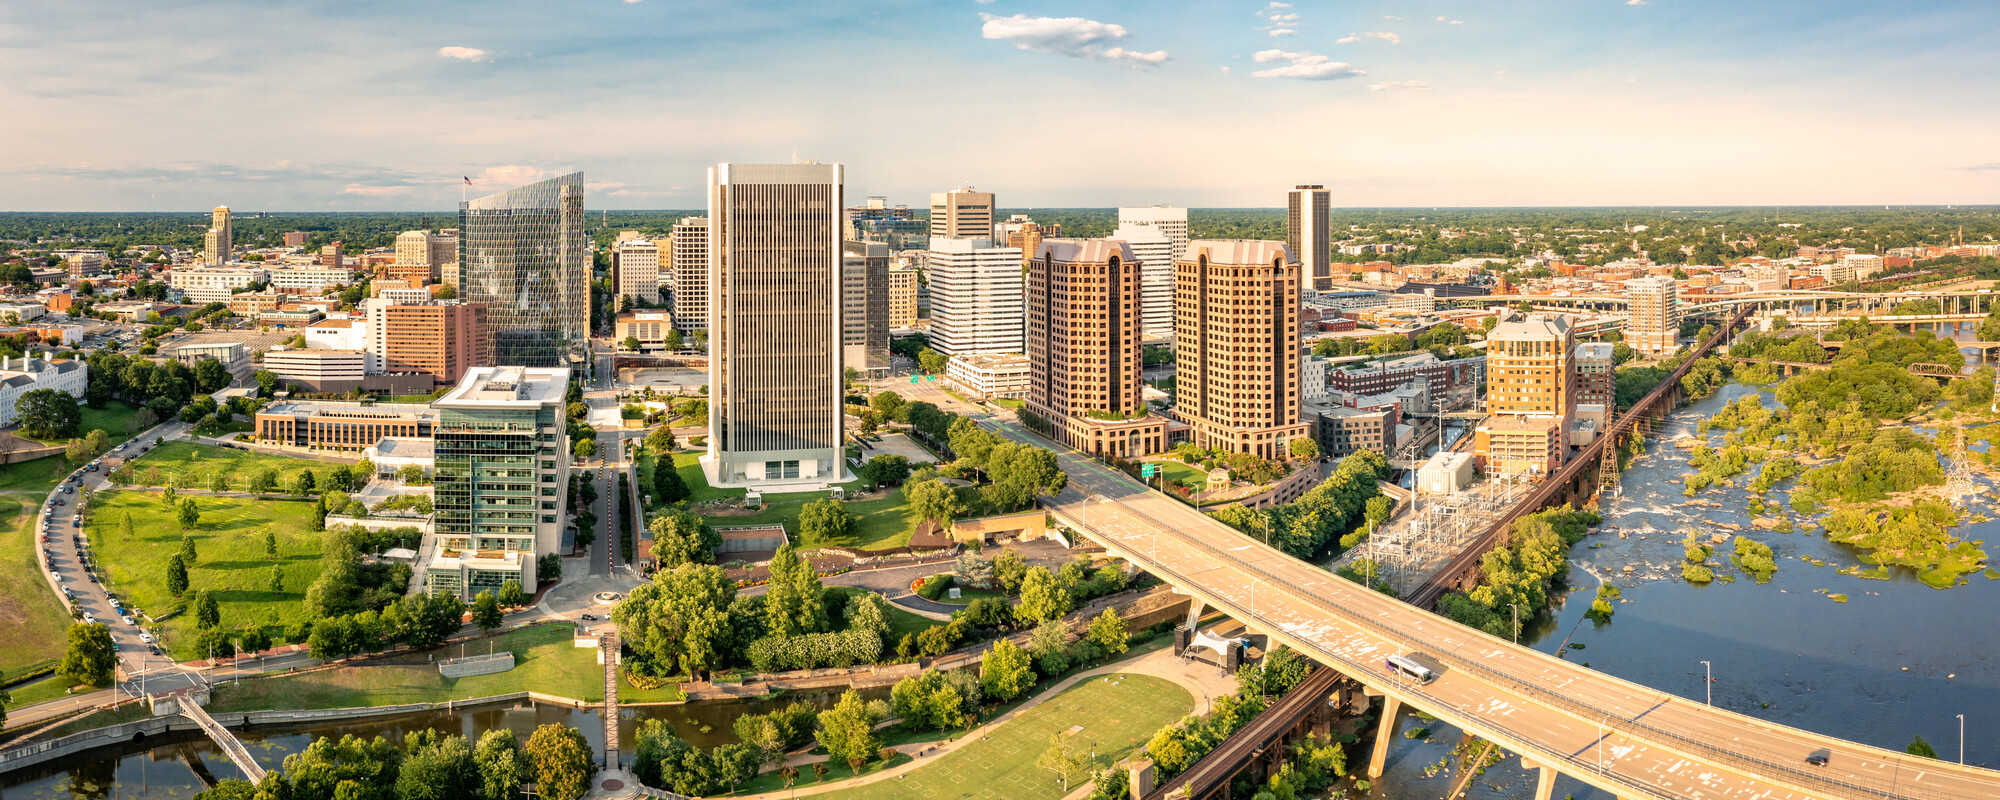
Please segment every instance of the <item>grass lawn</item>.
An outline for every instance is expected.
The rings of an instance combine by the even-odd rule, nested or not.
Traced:
[[[1074,736],[1079,749],[1097,754],[1099,766],[1108,765],[1145,742],[1157,729],[1186,715],[1194,705],[1188,693],[1170,681],[1148,676],[1113,674],[1089,679],[1030,709],[978,739],[898,779],[815,795],[833,800],[955,800],[967,797],[1057,800],[1067,794],[1049,774],[1034,765],[1053,735]]]
[[[1168,483],[1177,480],[1185,482],[1197,492],[1203,491],[1207,478],[1207,473],[1197,466],[1174,460],[1148,462],[1160,465]]]
[[[675,452],[673,456],[675,467],[690,491],[689,503],[698,502],[723,498],[735,497],[740,498],[745,494],[743,489],[719,489],[711,487],[699,462],[700,452]]]
[[[877,550],[908,545],[917,520],[904,497],[902,488],[898,488],[885,497],[873,500],[847,502],[847,509],[856,517],[854,533],[838,540],[800,542],[806,547],[841,546],[865,550]],[[717,527],[737,527],[759,525],[782,524],[796,536],[799,529],[797,519],[805,504],[829,496],[823,492],[764,494],[764,507],[752,515],[720,515],[705,517],[710,525]]]
[[[602,668],[596,664],[596,650],[572,646],[573,625],[542,625],[463,645],[464,654],[485,654],[490,641],[493,652],[512,650],[516,656],[516,667],[508,672],[455,679],[443,678],[432,665],[397,665],[344,667],[299,675],[262,678],[216,686],[211,712],[303,708],[309,709],[371,706],[467,699],[529,690],[600,703],[604,697]],[[433,651],[440,659],[460,656],[461,645]]]
[[[0,465],[0,490],[29,492],[36,496],[36,503],[67,476],[71,469],[62,455],[58,454],[29,461]]]
[[[114,446],[131,438],[134,432],[128,432],[127,427],[138,414],[141,407],[116,400],[109,400],[104,409],[93,409],[86,405],[81,407],[81,422],[78,429],[79,436],[93,430],[103,430],[109,438],[109,443]],[[49,444],[66,444],[71,437],[56,437],[36,440]]]
[[[224,627],[288,625],[305,619],[302,597],[320,569],[321,535],[308,530],[309,502],[286,500],[258,500],[185,494],[194,499],[202,515],[193,532],[199,559],[189,570],[190,586],[212,592],[219,603]],[[177,520],[170,516],[156,491],[104,491],[93,496],[87,531],[106,582],[126,603],[154,614],[164,614],[191,598],[173,598],[166,590],[167,562],[179,549],[182,534]],[[178,660],[194,659],[194,616],[185,613],[164,623],[165,645]],[[262,535],[268,530],[276,534],[279,555],[275,562],[266,559]],[[283,592],[267,590],[273,563],[284,570]],[[134,533],[129,539],[119,532],[126,513],[132,516]]]
[[[13,689],[9,691],[12,699],[5,707],[11,709],[59,699],[68,695],[68,689],[81,684],[74,684],[70,679],[59,676],[50,676]],[[97,687],[83,687],[92,690]]]
[[[48,741],[83,732],[147,719],[153,716],[151,709],[142,703],[132,702],[114,709],[100,709],[74,717],[69,721],[41,733],[27,741]]]
[[[826,783],[833,783],[857,777],[844,763],[828,763],[829,770],[824,781],[817,779],[810,767],[801,767],[797,779],[790,789],[794,791]],[[786,787],[782,777],[775,771],[761,773],[757,778],[742,784],[733,792],[726,792],[716,796],[735,796],[784,791]],[[910,756],[900,753],[889,761],[874,760],[864,765],[859,774],[865,776],[904,764],[911,760]]]
[[[17,675],[60,658],[65,646],[66,628],[72,621],[43,578],[37,555],[33,526],[35,504],[22,502],[26,496],[0,496],[0,641],[8,644],[0,649],[0,670],[10,675]]]
[[[947,605],[968,605],[975,600],[986,599],[999,599],[1011,602],[1011,598],[1005,593],[987,590],[958,587],[962,595],[956,599],[949,597],[949,592],[939,597],[935,602]]]
[[[207,489],[213,475],[219,471],[231,475],[235,491],[245,490],[252,475],[265,469],[277,469],[279,492],[289,491],[291,482],[300,471],[311,469],[321,476],[341,463],[186,442],[174,441],[160,445],[132,462],[135,479],[143,484],[157,477],[155,485],[163,485],[169,476],[177,472],[186,479],[185,486]]]
[[[1005,408],[1019,410],[1025,408],[1025,401],[1017,398],[997,398],[992,401]]]

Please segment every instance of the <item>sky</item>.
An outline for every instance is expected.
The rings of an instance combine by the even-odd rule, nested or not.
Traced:
[[[1999,3],[1829,0],[1384,0],[1377,2],[936,0],[705,2],[643,0],[290,0],[286,2],[10,0],[0,17],[0,211],[276,211],[453,210],[460,199],[582,169],[588,209],[700,208],[709,164],[830,160],[846,164],[846,196],[925,206],[930,192],[967,184],[995,193],[1002,207],[1279,206],[1294,183],[1327,184],[1338,207],[2000,204]]]

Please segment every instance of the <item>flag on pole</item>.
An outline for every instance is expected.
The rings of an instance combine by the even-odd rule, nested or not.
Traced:
[[[462,176],[464,181],[466,185],[471,185],[472,181],[470,180],[469,176]]]

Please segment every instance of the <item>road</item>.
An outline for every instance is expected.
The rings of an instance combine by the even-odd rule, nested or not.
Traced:
[[[1625,797],[1729,797],[1780,800],[1816,797],[2000,797],[2000,772],[1926,760],[1766,722],[1639,686],[1464,627],[1291,558],[1074,452],[1056,451],[1070,479],[1067,489],[1044,503],[1060,516],[1082,522],[1097,540],[1149,570],[1332,667],[1411,701],[1412,705],[1540,763]],[[1420,652],[1445,666],[1440,678],[1424,686],[1398,685],[1381,666],[1386,655]],[[1012,440],[1044,446],[1049,444],[987,412],[979,419]],[[1824,748],[1832,753],[1829,767],[1807,767],[1805,757]]]

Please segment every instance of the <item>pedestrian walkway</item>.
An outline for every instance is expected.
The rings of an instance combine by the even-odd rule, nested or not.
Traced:
[[[939,757],[975,742],[1029,710],[1082,682],[1107,674],[1137,674],[1166,679],[1187,690],[1194,700],[1193,714],[1206,713],[1216,698],[1236,693],[1235,677],[1209,664],[1182,659],[1166,648],[1124,661],[1098,667],[1060,681],[1002,716],[944,743],[929,742],[898,745],[893,748],[912,757],[912,761],[892,768],[854,778],[803,788],[806,795],[821,793],[893,779],[929,765]],[[809,767],[812,763],[828,760],[828,756],[798,753],[785,760],[786,766]],[[777,800],[798,795],[798,790],[745,795],[745,800]]]

